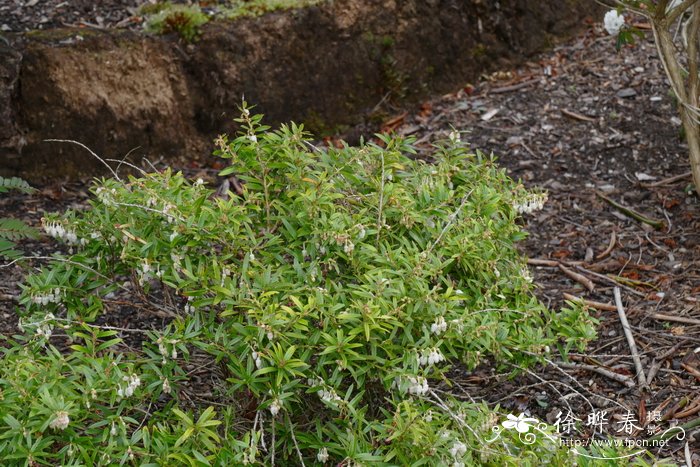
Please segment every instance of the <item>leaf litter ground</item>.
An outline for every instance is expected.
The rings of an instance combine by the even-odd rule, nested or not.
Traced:
[[[645,439],[653,429],[692,424],[700,418],[700,203],[692,189],[687,154],[675,105],[652,42],[643,41],[616,53],[613,40],[595,28],[516,69],[494,73],[452,94],[436,98],[386,121],[383,130],[416,137],[421,156],[430,159],[432,142],[446,138],[454,127],[473,148],[499,155],[499,163],[527,186],[547,189],[550,198],[543,210],[524,217],[524,227],[530,234],[520,249],[530,260],[539,298],[552,307],[559,307],[571,296],[594,302],[590,312],[600,320],[598,336],[583,353],[574,353],[567,364],[556,361],[511,378],[485,364],[470,373],[455,367],[450,384],[439,388],[467,399],[501,405],[501,413],[527,413],[553,424],[559,412],[582,419],[580,429],[571,435],[581,440],[596,436],[586,424],[588,413],[606,411],[608,423],[602,432],[620,437]],[[45,186],[32,196],[13,194],[0,198],[0,217],[20,218],[37,227],[44,212],[86,206],[88,180]],[[115,303],[106,324],[125,328],[158,329],[169,319],[137,303]],[[17,332],[15,310],[22,270],[15,265],[1,269],[4,279],[0,287],[0,332],[9,335]],[[210,361],[192,364],[193,386],[185,391],[193,404],[216,402],[212,390],[222,376]],[[694,425],[685,436],[657,453],[700,466],[700,427]],[[630,350],[613,298],[613,287],[620,287],[624,308],[649,387],[641,390]],[[22,243],[30,255],[49,256],[57,247],[47,239]],[[659,230],[640,222],[608,202],[606,198],[664,224]],[[640,429],[629,435],[617,431],[628,412]],[[207,167],[193,168],[189,166],[180,168],[193,177],[216,173]],[[125,346],[140,347],[139,334],[125,336]]]

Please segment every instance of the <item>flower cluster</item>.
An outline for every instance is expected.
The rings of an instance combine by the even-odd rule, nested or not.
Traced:
[[[49,236],[60,239],[64,240],[67,244],[76,244],[80,242],[77,235],[74,231],[66,229],[60,222],[54,221],[49,221],[43,218],[42,219],[42,225],[44,230]]]
[[[165,204],[163,207],[162,212],[166,217],[167,223],[172,224],[175,220],[174,216],[176,215],[171,212],[176,210],[176,206],[172,204]]]
[[[339,403],[343,402],[343,400],[336,392],[334,388],[327,386],[324,380],[320,378],[316,379],[308,379],[307,384],[311,387],[320,387],[322,388],[318,393],[319,398],[324,402],[333,406],[335,406]]]
[[[52,320],[56,318],[54,316],[52,313],[48,313],[36,329],[36,334],[41,337],[50,338],[52,334],[53,329]]]
[[[621,15],[615,10],[611,10],[606,13],[604,20],[604,26],[607,32],[611,35],[617,35],[625,23],[625,19],[623,15]]]
[[[136,389],[140,386],[141,382],[140,378],[136,374],[131,374],[131,375],[123,377],[123,381],[127,383],[124,388],[120,385],[117,391],[117,395],[121,398],[126,397],[131,397]]]
[[[271,413],[273,417],[277,415],[282,407],[282,405],[279,399],[275,399],[270,405],[269,407],[270,413]]]
[[[408,393],[415,395],[421,395],[426,394],[429,390],[427,379],[423,377],[419,376],[415,377],[412,376],[408,378],[410,385],[408,388]]]
[[[65,430],[68,426],[70,422],[69,414],[65,411],[58,411],[54,413],[54,417],[50,423],[49,422],[49,427],[53,429],[60,430]]]
[[[158,344],[159,353],[162,357],[162,363],[165,364],[168,357],[172,358],[174,360],[178,358],[177,350],[175,346],[178,340],[170,340],[166,342],[163,336],[162,336],[157,339],[156,343]],[[167,349],[166,343],[170,344],[172,347],[170,351]]]
[[[337,394],[333,388],[327,389],[321,389],[318,394],[321,400],[329,404],[334,405],[344,400],[339,396]]]
[[[514,208],[518,213],[523,214],[528,214],[533,212],[537,210],[541,210],[547,200],[547,196],[546,192],[541,194],[531,194],[529,195],[519,202],[514,204]]]
[[[346,254],[350,254],[354,251],[355,245],[351,240],[350,235],[346,234],[337,234],[334,238],[337,244],[343,246],[343,250]]]
[[[148,261],[144,260],[136,270],[137,274],[139,278],[138,281],[140,286],[144,286],[154,275],[159,278],[163,275],[162,271],[158,268],[154,270]]]
[[[45,294],[37,294],[32,296],[32,301],[33,303],[45,306],[51,303],[60,303],[62,294],[61,290],[58,288],[54,288],[52,292]]]
[[[102,186],[100,186],[95,189],[95,194],[98,200],[107,206],[115,204],[115,197],[117,193],[116,188],[108,189]]]
[[[435,322],[431,325],[431,332],[434,334],[438,335],[446,331],[447,327],[447,324],[444,318],[445,317],[439,316]]]
[[[256,351],[251,352],[251,356],[253,359],[255,363],[255,365],[257,369],[261,369],[263,366],[264,361],[260,358],[260,354]]]
[[[420,354],[418,358],[418,362],[420,366],[433,365],[441,362],[445,360],[444,356],[438,348],[434,348],[423,350]]]
[[[323,463],[327,462],[329,458],[329,454],[328,453],[327,448],[323,447],[319,451],[317,455],[317,460],[322,463]]]

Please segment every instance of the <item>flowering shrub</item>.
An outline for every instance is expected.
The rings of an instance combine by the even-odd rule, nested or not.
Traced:
[[[219,137],[217,154],[231,162],[224,175],[235,173],[244,183],[241,195],[216,196],[200,181],[192,183],[172,171],[96,182],[91,209],[45,218],[46,231],[71,245],[72,254],[55,258],[48,266],[27,278],[21,299],[23,334],[8,343],[0,368],[0,451],[5,460],[60,464],[213,465],[320,463],[407,465],[425,459],[445,465],[563,462],[571,456],[566,449],[540,443],[527,447],[510,440],[506,450],[485,443],[498,419],[487,407],[457,400],[436,389],[458,362],[470,369],[481,363],[527,365],[553,349],[582,348],[594,335],[593,320],[579,308],[550,311],[533,298],[531,278],[513,243],[525,236],[516,223],[518,212],[534,210],[545,200],[511,181],[489,156],[469,153],[456,137],[437,149],[435,165],[406,157],[414,152],[408,142],[383,136],[378,144],[322,150],[313,147],[296,124],[272,132],[244,107],[240,121],[244,133],[234,139]],[[211,375],[208,390],[201,387],[202,372]]]
[[[604,27],[609,34],[617,36],[617,47],[634,41],[635,36],[643,37],[643,32],[631,24],[627,24],[622,11],[627,11],[648,18],[660,59],[679,105],[679,111],[689,149],[690,165],[696,192],[700,195],[700,84],[698,44],[700,40],[700,0],[610,0],[606,3],[617,6],[615,10],[608,11],[604,18]]]

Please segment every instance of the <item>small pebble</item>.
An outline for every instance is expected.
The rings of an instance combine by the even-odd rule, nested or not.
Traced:
[[[633,97],[637,94],[635,90],[631,88],[624,88],[617,92],[617,97],[622,98],[629,98]]]

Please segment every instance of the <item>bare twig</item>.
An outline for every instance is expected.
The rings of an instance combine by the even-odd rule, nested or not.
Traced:
[[[567,300],[582,302],[582,303],[591,308],[606,311],[615,311],[618,309],[615,305],[589,300],[584,299],[567,293],[563,293],[563,297]]]
[[[676,322],[693,325],[700,325],[700,320],[696,319],[678,316],[675,316],[657,313],[649,314],[652,318],[664,321],[669,321]]]
[[[688,417],[700,412],[700,395],[693,400],[685,410],[678,412],[678,411],[674,414],[674,418],[680,419]]]
[[[522,89],[527,87],[540,81],[540,78],[534,78],[512,85],[495,88],[489,90],[488,93],[493,94],[505,93],[514,91]]]
[[[556,364],[562,368],[569,369],[574,369],[578,370],[591,371],[623,384],[627,387],[635,387],[635,382],[629,377],[598,366],[585,364],[577,364],[562,362],[556,362]]]
[[[692,366],[685,363],[681,363],[680,365],[689,373],[695,377],[699,382],[700,380],[700,370],[697,369]]]
[[[687,341],[681,341],[676,343],[673,347],[659,357],[652,360],[652,363],[647,374],[647,384],[651,385],[651,383],[655,377],[658,371],[665,360],[676,352],[680,347],[684,345]]]
[[[568,266],[579,266],[585,263],[581,261],[565,261],[553,260],[534,258],[527,258],[527,264],[535,266],[557,267],[561,264]]]
[[[287,419],[287,425],[289,426],[294,446],[299,458],[302,467],[305,467],[305,462],[304,464],[303,456],[299,448],[294,432],[293,425],[290,418],[289,417],[288,413],[286,413]]]
[[[620,204],[609,198],[600,192],[596,191],[596,195],[605,201],[623,214],[631,218],[643,223],[650,225],[656,229],[661,229],[664,227],[664,223],[661,221],[649,218],[634,210],[630,208],[624,206]]]
[[[586,269],[580,266],[575,267],[580,271],[590,275],[595,278],[600,280],[602,282],[612,284],[620,287],[630,292],[631,293],[641,297],[645,297],[645,294],[623,284],[621,284],[615,279],[602,274],[597,273]]]
[[[642,184],[642,187],[647,188],[652,188],[670,184],[680,180],[682,180],[691,176],[692,172],[689,171],[682,174],[667,178],[653,183],[647,184]]]
[[[595,287],[592,281],[586,277],[567,268],[560,264],[558,266],[561,271],[569,277],[574,280],[580,283],[586,287],[590,293],[593,291]]]
[[[83,144],[79,142],[73,140],[53,139],[47,139],[43,141],[50,142],[55,142],[70,143],[75,144],[85,149],[94,157],[107,167],[107,168],[117,180],[121,180],[116,171],[101,157],[96,154],[89,148]]]
[[[638,382],[641,388],[644,389],[648,388],[645,374],[641,362],[635,341],[630,328],[622,302],[621,295],[619,287],[615,287],[613,291],[617,309],[624,332],[627,339],[631,354],[637,373]]]
[[[596,122],[598,121],[594,118],[589,117],[566,109],[561,109],[562,114],[571,118],[583,121],[592,122]]]
[[[610,242],[609,243],[606,249],[598,255],[596,256],[595,260],[600,260],[608,256],[612,251],[616,244],[617,239],[616,238],[616,233],[614,229],[611,234]]]

